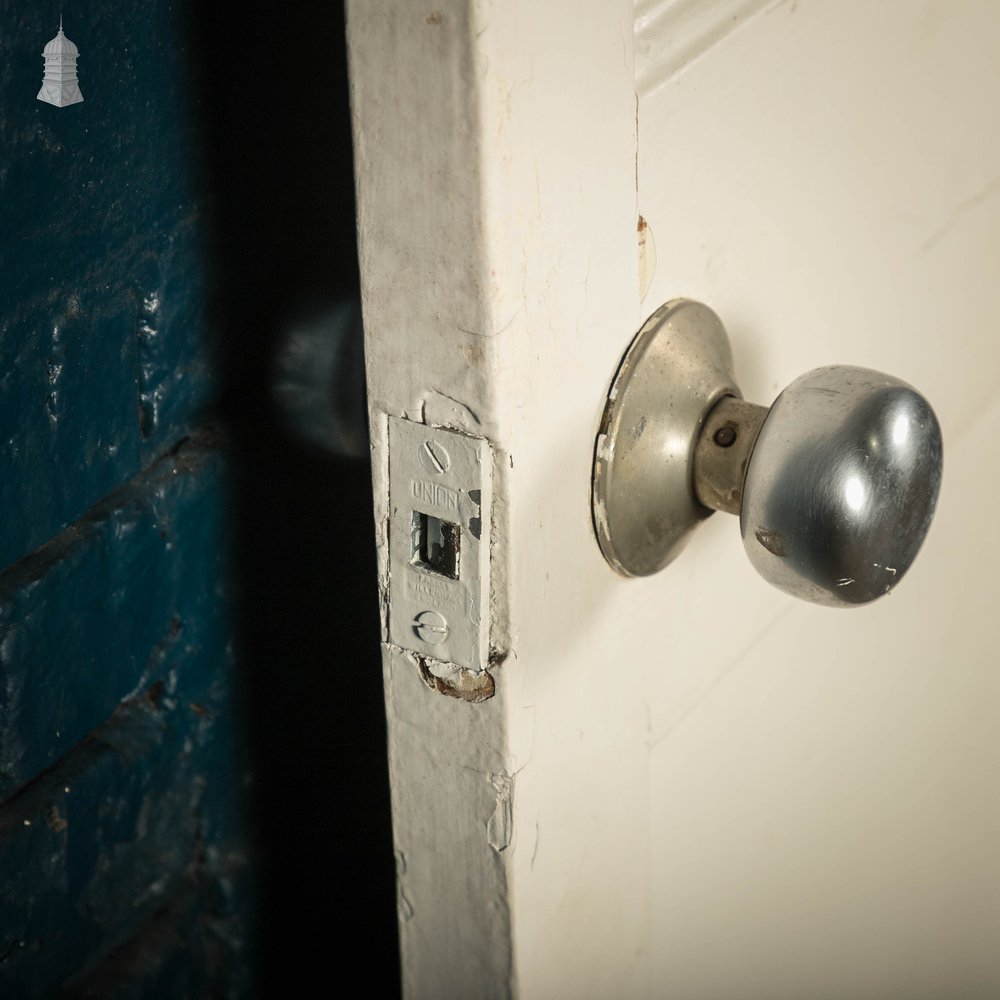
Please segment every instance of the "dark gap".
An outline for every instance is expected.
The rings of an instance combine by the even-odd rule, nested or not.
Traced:
[[[420,511],[412,511],[411,516],[411,538],[412,542],[411,561],[414,565],[424,570],[452,579],[459,579],[460,529],[458,525]]]
[[[369,460],[340,457],[290,432],[275,405],[274,374],[295,318],[325,313],[360,301],[343,6],[315,0],[289,5],[183,0],[190,41],[190,85],[210,233],[208,287],[214,289],[210,320],[222,383],[217,411],[231,433],[233,570],[238,587],[237,684],[244,702],[254,777],[254,821],[262,888],[259,940],[247,946],[259,964],[259,995],[288,995],[295,982],[330,982],[331,969],[350,968],[363,959],[365,992],[382,998],[399,994],[399,962]]]

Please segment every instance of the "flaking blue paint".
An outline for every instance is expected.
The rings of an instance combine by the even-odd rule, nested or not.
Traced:
[[[46,4],[0,7],[0,512],[0,566],[5,566],[50,538],[197,423],[214,385],[206,356],[203,205],[185,69],[183,29],[171,4],[160,0],[139,5],[107,1],[76,8],[66,26],[80,49],[80,74],[87,101],[61,109],[36,101],[42,46],[54,31],[57,6]]]
[[[244,821],[245,767],[234,736],[232,591],[228,565],[226,447],[204,417],[217,385],[208,350],[204,185],[200,180],[180,3],[100,0],[66,10],[66,30],[80,48],[79,75],[86,102],[61,109],[37,101],[42,46],[54,33],[58,4],[0,5],[0,996],[86,995],[115,996],[246,995],[250,965],[240,953],[251,911]]]
[[[203,892],[225,897],[218,886],[242,875],[246,857],[210,848],[219,842],[220,816],[234,811],[231,708],[226,690],[209,680],[226,660],[225,648],[203,637],[197,649],[178,644],[162,664],[159,678],[118,707],[113,714],[0,812],[0,849],[4,864],[0,983],[6,996],[43,996],[103,966],[108,955],[133,937],[193,879]],[[238,940],[246,914],[212,904],[222,931]],[[237,955],[229,948],[227,971],[235,982],[246,976],[233,966]],[[195,955],[188,962],[198,970]]]
[[[223,528],[223,458],[218,446],[197,436],[112,494],[85,517],[0,576],[0,799],[6,797],[107,718],[123,696],[148,684],[172,646],[201,645],[207,636],[228,637],[232,630],[225,573],[226,539]]]

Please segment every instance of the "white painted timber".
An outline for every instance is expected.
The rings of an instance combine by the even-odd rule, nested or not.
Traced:
[[[951,449],[935,527],[908,579],[880,605],[842,615],[798,602],[768,628],[696,708],[653,745],[651,760],[652,829],[653,969],[659,997],[816,998],[820,1000],[982,998],[1000,997],[1000,742],[998,735],[1000,619],[996,612],[1000,533],[988,527],[997,514],[995,473],[989,489],[981,489],[983,456],[995,458],[1000,429],[1000,400],[994,400]]]
[[[933,402],[945,437],[944,483],[937,521],[909,576],[887,600],[844,614],[798,604],[762,584],[742,556],[735,518],[711,517],[677,565],[642,588],[646,614],[669,607],[644,683],[651,721],[652,956],[657,995],[697,998],[1000,997],[1000,703],[996,566],[1000,558],[995,525],[1000,474],[996,378],[1000,365],[1000,130],[993,127],[1000,96],[1000,5],[988,2],[796,2],[767,8],[639,99],[639,208],[657,245],[657,261],[645,306],[682,294],[708,301],[730,329],[741,387],[748,398],[767,404],[796,374],[839,361],[883,369],[914,383]]]
[[[1000,826],[996,579],[1000,420],[995,385],[1000,359],[1000,129],[1000,6],[990,1],[827,0],[604,3],[597,0],[349,0],[348,18],[376,513],[383,604],[389,597],[388,419],[403,418],[488,440],[493,462],[488,670],[433,670],[382,634],[404,985],[408,997],[724,998],[728,1000],[984,997],[1000,996]],[[735,518],[710,517],[675,565],[651,579],[621,580],[602,561],[590,524],[590,475],[596,425],[617,363],[645,315],[678,294],[706,301],[727,323],[745,396],[764,404],[799,373],[837,361],[883,369],[914,383],[936,405],[945,436],[945,476],[938,520],[910,575],[885,601],[846,613],[798,605],[760,581],[744,558]],[[638,215],[645,221],[641,308]]]
[[[488,439],[494,458],[490,627],[493,661],[486,674],[462,671],[450,683],[431,681],[413,655],[386,640],[383,647],[404,986],[408,997],[635,997],[647,995],[648,879],[648,757],[641,677],[650,637],[630,627],[630,587],[605,565],[594,540],[590,517],[590,477],[596,428],[619,356],[639,325],[632,3],[597,0],[445,0],[429,3],[356,0],[347,4],[377,531],[385,596],[388,590],[387,419],[401,416]]]
[[[637,94],[643,96],[674,76],[756,14],[778,0],[635,0],[635,73]]]

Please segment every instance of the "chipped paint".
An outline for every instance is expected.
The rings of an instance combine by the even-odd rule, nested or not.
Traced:
[[[431,389],[420,398],[419,409],[422,423],[434,427],[443,427],[461,431],[481,437],[481,424],[478,416],[469,406],[457,399],[441,391]]]
[[[495,773],[488,776],[489,781],[496,793],[496,804],[495,809],[487,825],[487,835],[490,845],[499,855],[510,846],[513,833],[513,798],[514,776],[504,773]]]
[[[495,694],[495,682],[492,674],[485,670],[476,672],[414,653],[406,653],[416,666],[422,680],[429,690],[473,704],[478,704],[493,698]]]
[[[529,860],[515,856],[524,840],[508,783],[512,759],[523,760],[532,677],[569,664],[563,652],[544,657],[531,615],[549,612],[538,599],[550,566],[524,586],[527,564],[556,554],[530,550],[530,542],[563,513],[567,537],[582,527],[568,498],[590,479],[568,473],[580,456],[569,429],[589,424],[593,401],[582,380],[593,372],[592,331],[612,340],[637,317],[635,195],[619,182],[634,174],[634,135],[616,110],[634,104],[630,66],[622,66],[622,37],[630,45],[631,12],[592,2],[579,21],[595,41],[586,67],[551,43],[552,16],[529,4],[457,4],[445,8],[441,29],[426,30],[416,15],[414,32],[389,31],[391,5],[361,0],[349,6],[359,187],[358,210],[372,424],[401,415],[488,440],[492,454],[493,504],[483,504],[480,536],[490,553],[487,657],[479,674],[384,646],[394,836],[409,860],[404,890],[416,913],[400,927],[404,995],[506,997],[538,993],[542,982],[519,935],[533,934],[541,909],[523,901],[535,889],[524,880],[516,930],[514,876]],[[583,120],[591,118],[597,100],[612,138],[579,160],[580,195],[542,159],[539,188],[531,166],[535,144],[493,131],[498,111],[519,131],[532,112],[522,95],[561,99]],[[375,479],[376,520],[398,517],[387,484],[395,458],[379,440]],[[561,858],[558,834],[548,825],[554,849],[539,854],[536,883],[555,884],[549,865]],[[568,698],[543,699],[562,717],[590,685],[567,684]],[[601,294],[581,313],[589,255],[592,275],[601,274]],[[576,735],[560,725],[556,742],[567,743],[569,770],[581,766]],[[446,204],[427,197],[427,177],[449,178]],[[617,979],[619,954],[624,934],[612,934],[607,969]],[[517,620],[509,598],[513,589],[532,598]],[[535,423],[535,415],[555,415],[561,392],[573,398],[558,418]],[[552,72],[531,76],[534,64],[560,67],[555,87]],[[566,215],[551,210],[555,192],[565,193]],[[564,937],[553,927],[544,931],[546,950]],[[518,214],[538,192],[538,217]],[[394,614],[399,577],[394,560],[390,583]],[[388,81],[382,69],[388,60],[398,68]],[[594,85],[594,58],[601,67],[601,86]],[[622,220],[620,235],[608,235],[613,220]],[[617,73],[610,95],[604,69]],[[406,151],[419,148],[420,170]],[[562,761],[558,747],[545,767]],[[520,648],[531,639],[530,663]],[[638,781],[630,766],[625,781]]]

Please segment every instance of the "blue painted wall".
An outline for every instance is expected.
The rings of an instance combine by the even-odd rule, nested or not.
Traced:
[[[185,25],[171,2],[103,2],[68,9],[65,32],[77,45],[83,103],[61,109],[38,101],[43,46],[56,32],[59,4],[0,5],[0,939],[0,996],[45,996],[64,990],[85,995],[245,995],[251,988],[252,865],[244,796],[248,775],[235,690],[236,611],[231,567],[230,447],[212,403],[217,393],[206,297],[209,191],[195,151],[197,94],[186,66]]]
[[[358,298],[343,11],[319,0],[287,5],[211,0],[101,0],[65,5],[65,32],[78,46],[82,104],[59,109],[37,101],[44,43],[55,34],[59,4],[0,3],[0,996],[138,997],[305,995],[338,968],[362,968],[371,996],[398,993],[398,959],[368,466],[294,437],[273,406],[274,365],[291,328]],[[323,53],[321,76],[308,45]]]
[[[0,19],[0,273],[3,295],[0,320],[0,508],[5,514],[0,540],[0,565],[6,565],[38,546],[141,468],[194,425],[211,390],[207,351],[203,255],[205,202],[193,148],[196,96],[187,91],[181,31],[174,5],[163,1],[128,4],[106,1],[70,13],[64,27],[81,52],[78,67],[84,103],[60,109],[34,99],[41,82],[43,45],[56,33],[58,4],[5,4]]]

